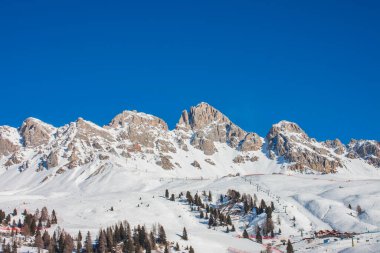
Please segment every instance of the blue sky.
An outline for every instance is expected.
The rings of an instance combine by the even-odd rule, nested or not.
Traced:
[[[380,87],[380,5],[378,1],[190,1],[183,0],[169,1],[27,1],[5,0],[0,2],[0,84],[1,88],[0,109],[0,125],[19,126],[26,117],[32,116],[58,126],[82,117],[101,125],[107,124],[115,115],[125,109],[134,109],[157,115],[166,121],[173,128],[183,110],[204,100],[219,109],[244,129],[265,135],[272,124],[284,119],[297,122],[311,136],[319,140],[339,138],[346,142],[351,138],[380,139]]]

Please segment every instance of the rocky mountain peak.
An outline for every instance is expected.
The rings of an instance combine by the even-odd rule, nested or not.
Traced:
[[[23,143],[25,147],[34,147],[42,145],[48,143],[52,135],[52,134],[56,129],[56,128],[49,124],[45,123],[38,119],[30,117],[25,120],[22,124],[19,130],[19,132],[22,137]]]
[[[204,102],[203,102],[190,108],[189,123],[190,124],[192,129],[194,130],[198,130],[208,126],[211,124],[218,124],[223,123],[232,124],[232,122],[223,114],[218,110],[210,105]]]
[[[338,167],[342,167],[341,161],[331,149],[309,137],[296,123],[286,121],[282,121],[273,125],[266,137],[267,147],[270,157],[274,158],[274,155],[284,158],[286,162],[293,164],[289,166],[290,169],[302,171],[309,169],[323,173],[332,173],[336,172]],[[330,142],[326,145],[332,145]]]
[[[167,131],[168,129],[167,123],[163,120],[155,116],[135,111],[129,111],[127,110],[115,116],[109,124],[108,126],[112,128],[123,128],[128,126],[129,125],[138,125],[148,127],[152,127]]]
[[[185,110],[182,113],[176,128],[179,130],[191,131],[191,145],[203,151],[207,155],[212,155],[217,151],[214,142],[226,143],[231,147],[243,151],[254,151],[260,149],[262,142],[260,137],[254,133],[248,133],[233,123],[232,123],[230,119],[218,110],[207,103],[202,102],[196,106],[191,107],[189,112]]]

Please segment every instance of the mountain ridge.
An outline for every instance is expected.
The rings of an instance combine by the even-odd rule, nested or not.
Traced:
[[[303,173],[336,173],[347,168],[353,160],[358,161],[361,166],[369,166],[377,170],[380,166],[380,143],[374,140],[353,140],[347,145],[341,143],[338,139],[319,142],[309,136],[298,124],[284,120],[272,125],[266,136],[262,137],[253,132],[247,132],[231,121],[227,116],[207,103],[203,102],[183,111],[175,128],[170,130],[164,120],[156,116],[140,112],[126,110],[118,114],[106,125],[102,127],[81,118],[58,128],[31,117],[26,119],[19,128],[0,126],[0,169],[23,171],[32,168],[37,172],[55,170],[55,176],[80,167],[84,167],[95,163],[119,165],[134,163],[143,160],[149,163],[149,166],[158,167],[164,171],[177,170],[188,170],[182,174],[191,175],[191,168],[197,169],[199,176],[211,166],[207,175],[238,172],[248,173],[255,172],[256,168],[261,166],[260,171],[268,173],[283,171],[295,171]],[[217,171],[223,166],[224,170]]]

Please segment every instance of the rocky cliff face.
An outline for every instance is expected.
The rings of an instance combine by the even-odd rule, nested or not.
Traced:
[[[348,152],[347,157],[355,159],[356,158],[360,158],[364,160],[368,163],[374,166],[379,168],[380,166],[380,142],[372,140],[356,140],[352,139],[348,145]]]
[[[21,146],[20,139],[21,141],[21,137],[18,132],[16,128],[14,128],[7,126],[0,126],[0,158],[3,156],[7,156],[12,154],[19,150]]]
[[[339,167],[342,167],[343,165],[339,157],[329,149],[312,139],[295,123],[284,121],[282,121],[277,124],[273,125],[266,137],[268,152],[274,152],[277,156],[282,157],[290,164],[289,168],[295,170],[303,171],[307,169],[323,173],[335,173]]]
[[[182,130],[190,134],[191,141],[191,145],[203,151],[207,155],[211,155],[218,151],[215,146],[214,142],[226,143],[231,147],[243,151],[255,151],[260,149],[262,145],[261,138],[255,133],[248,133],[233,123],[224,115],[218,110],[206,103],[202,103],[198,105],[190,108],[190,112],[183,111],[179,121],[176,127],[178,130]]]

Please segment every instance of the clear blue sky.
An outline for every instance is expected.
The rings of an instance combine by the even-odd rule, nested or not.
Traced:
[[[19,126],[26,117],[32,116],[57,126],[73,121],[80,116],[101,125],[108,123],[113,116],[125,109],[134,109],[157,115],[166,121],[173,128],[183,110],[204,100],[219,109],[244,129],[265,135],[273,123],[283,119],[297,122],[311,136],[321,140],[339,137],[345,142],[352,138],[380,139],[380,1],[220,1],[192,1],[186,0],[164,1],[31,1],[3,0],[0,4],[0,125]]]

